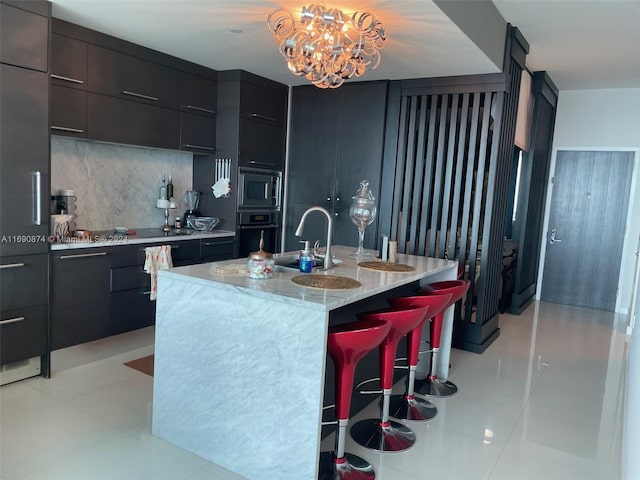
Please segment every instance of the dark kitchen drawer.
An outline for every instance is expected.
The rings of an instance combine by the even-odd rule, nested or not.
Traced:
[[[45,355],[47,351],[47,305],[33,307],[8,311],[0,313],[0,364],[4,365],[34,357]]]
[[[87,134],[87,92],[85,91],[55,85],[51,85],[51,134],[69,136],[81,138],[86,138]]]
[[[171,252],[172,262],[174,267],[198,263],[200,255],[200,245],[199,240],[193,240],[171,241],[137,245],[138,248],[139,264],[144,266],[145,258],[145,248],[148,247],[167,245],[171,245]]]
[[[111,267],[115,268],[139,265],[142,266],[145,260],[144,250],[145,244],[133,244],[131,245],[126,245],[111,247],[112,251],[111,256]]]
[[[233,255],[234,237],[225,237],[221,238],[200,239],[200,254],[202,262],[211,262],[231,259]]]
[[[88,131],[87,138],[95,140],[178,150],[180,137],[180,113],[176,110],[155,106],[103,95],[89,93],[87,114],[88,124]]]
[[[150,290],[151,280],[149,274],[144,271],[144,265],[141,265],[118,268],[111,268],[110,285],[110,292],[116,292],[137,289],[145,289],[146,291]]]
[[[181,73],[177,70],[129,55],[93,45],[89,45],[88,56],[88,90],[94,92],[130,100],[178,110],[180,106],[180,81]]]
[[[7,257],[0,258],[0,311],[6,311],[30,306],[47,305],[48,277],[48,254],[30,255]]]
[[[116,292],[111,294],[111,315],[109,325],[109,335],[113,335],[153,325],[155,321],[155,301],[151,301],[147,290],[138,289],[124,292]]]

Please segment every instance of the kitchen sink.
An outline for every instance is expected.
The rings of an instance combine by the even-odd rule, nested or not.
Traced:
[[[299,271],[299,259],[297,255],[295,256],[291,256],[281,257],[275,258],[275,271]],[[323,264],[323,260],[322,256],[318,256],[315,260],[313,269],[317,269],[322,268]],[[334,266],[338,264],[342,263],[342,261],[334,258],[333,261]]]

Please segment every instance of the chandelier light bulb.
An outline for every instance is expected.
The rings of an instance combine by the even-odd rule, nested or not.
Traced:
[[[370,12],[357,12],[350,16],[337,9],[326,9],[324,6],[313,4],[303,8],[298,22],[290,12],[281,9],[275,10],[268,15],[267,22],[281,53],[286,60],[289,69],[293,74],[304,77],[320,88],[337,88],[347,79],[364,75],[367,68],[374,69],[380,64],[380,49],[384,47],[386,40],[383,24]]]

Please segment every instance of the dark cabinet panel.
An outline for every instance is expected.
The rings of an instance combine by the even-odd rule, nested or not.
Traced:
[[[287,102],[286,93],[276,91],[248,82],[242,82],[240,89],[240,115],[241,117],[281,127],[285,127]]]
[[[8,65],[0,64],[0,137],[0,193],[1,197],[0,208],[0,255],[15,255],[35,253],[44,253],[48,251],[47,237],[49,233],[49,220],[48,209],[50,184],[49,175],[49,132],[48,119],[49,115],[48,78],[44,73]]]
[[[88,46],[86,43],[60,34],[51,33],[51,68],[50,75],[52,85],[58,85],[70,88],[75,88],[85,90],[87,89],[87,64]]]
[[[194,264],[199,263],[200,255],[200,240],[185,240],[183,241],[168,242],[171,247],[172,262],[174,267]]]
[[[2,3],[0,7],[0,62],[44,72],[48,72],[48,44],[49,20],[48,16],[39,15]]]
[[[135,57],[111,50],[93,45],[89,45],[88,58],[88,87],[89,91],[169,108],[179,109],[179,100],[180,73],[174,69]]]
[[[48,276],[48,254],[39,255],[31,255],[4,257],[0,257],[0,310],[4,311],[33,306],[47,304]]]
[[[45,355],[47,351],[47,304],[39,306],[0,312],[0,366],[35,357]]]
[[[86,91],[54,85],[51,85],[51,133],[55,135],[62,135],[82,138],[86,138],[87,134],[87,93]]]
[[[55,252],[52,256],[51,311],[51,349],[54,350],[102,338],[108,336],[108,326],[110,315],[109,271],[110,267],[109,249],[80,249],[76,251]]]
[[[211,154],[215,153],[216,139],[216,118],[197,114],[181,112],[181,140],[180,145],[182,150]]]
[[[146,291],[150,289],[151,282],[150,275],[144,271],[144,265],[137,265],[128,267],[114,268],[111,269],[110,284],[110,291],[113,292],[123,291],[137,289],[143,289]]]
[[[266,123],[257,122],[241,118],[240,123],[239,165],[273,169],[278,170],[282,170],[284,166],[285,152],[285,130],[279,126]]]
[[[150,300],[148,290],[139,289],[120,292],[115,292],[111,294],[111,315],[108,334],[113,335],[153,325],[155,321],[155,308],[156,302]]]
[[[183,72],[181,80],[181,94],[180,99],[181,109],[188,112],[204,115],[215,116],[217,112],[217,83],[215,80]]]
[[[179,149],[179,117],[180,113],[176,110],[172,110],[93,93],[88,93],[88,138],[119,143],[174,149]]]
[[[227,237],[223,238],[202,239],[200,242],[200,256],[202,262],[212,262],[230,259],[233,257],[234,237]]]
[[[387,82],[357,82],[344,85],[336,90],[320,90],[312,86],[297,87],[293,88],[288,183],[286,250],[297,249],[300,238],[294,236],[294,231],[304,211],[312,205],[324,206],[333,216],[333,243],[338,244],[356,246],[358,241],[357,229],[349,217],[349,207],[361,181],[367,179],[379,207],[379,196],[382,161]],[[318,221],[305,225],[304,238],[312,242],[319,238],[324,246],[326,231],[326,219],[318,217]],[[376,248],[376,221],[367,228],[365,235],[365,248]]]

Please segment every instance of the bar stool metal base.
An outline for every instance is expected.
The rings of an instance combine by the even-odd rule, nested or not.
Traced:
[[[392,421],[388,422],[388,426],[382,426],[379,419],[366,419],[355,423],[351,429],[351,436],[357,443],[367,448],[381,452],[396,452],[406,450],[413,446],[416,440],[414,432],[407,427],[397,422]]]
[[[319,469],[318,480],[371,480],[375,479],[375,473],[373,467],[370,463],[358,456],[349,453],[345,453],[346,462],[339,464],[334,461],[334,452],[327,451],[320,454]]]
[[[390,401],[390,406],[389,415],[394,418],[401,420],[416,421],[425,421],[434,418],[437,414],[436,406],[427,400],[415,397],[409,398],[405,395],[392,395]]]
[[[438,379],[433,379],[427,376],[427,378],[415,381],[415,393],[422,395],[437,397],[447,397],[455,395],[459,388],[453,383],[449,381],[441,381]]]

